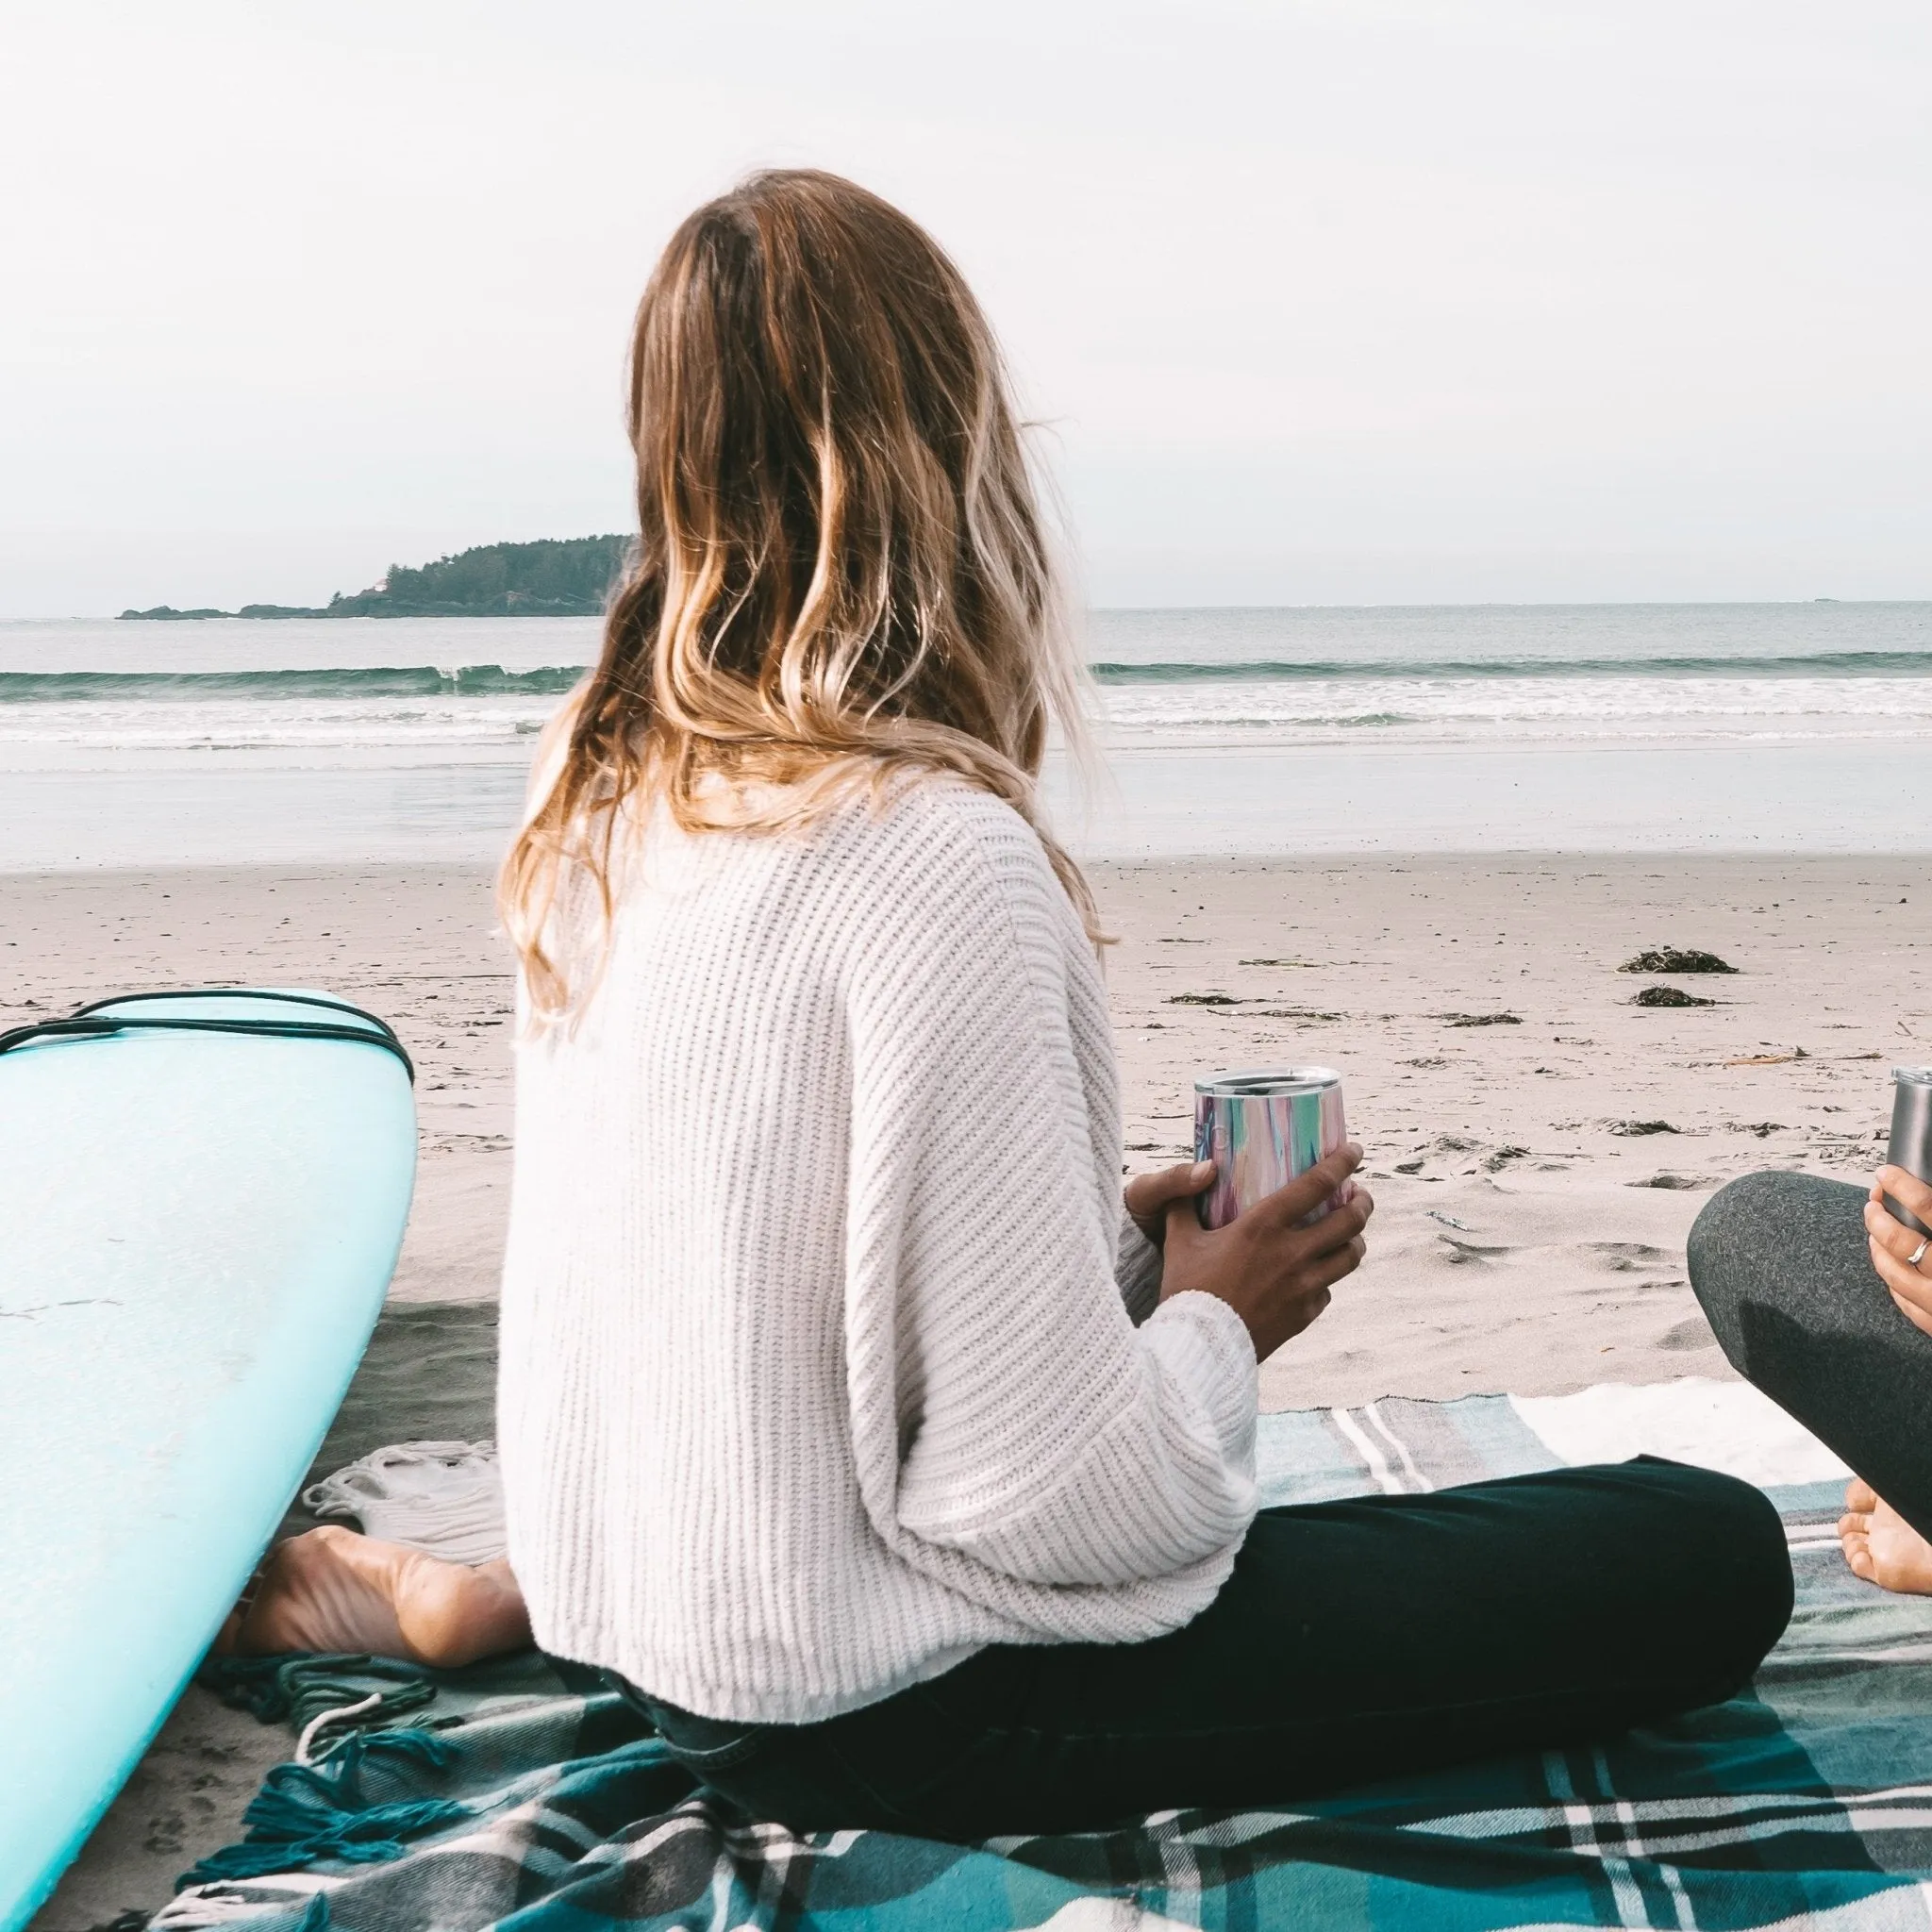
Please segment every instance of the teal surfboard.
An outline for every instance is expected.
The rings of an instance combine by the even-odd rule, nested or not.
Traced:
[[[242,1588],[321,1443],[378,1315],[407,1220],[416,1156],[409,1063],[383,1023],[325,994],[216,991],[121,999],[0,1045],[0,1932],[21,1926],[46,1896],[152,1739]]]

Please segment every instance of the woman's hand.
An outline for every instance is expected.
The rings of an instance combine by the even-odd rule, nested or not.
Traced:
[[[1888,1165],[1878,1172],[1863,1212],[1871,1256],[1874,1268],[1902,1313],[1921,1330],[1932,1335],[1932,1275],[1925,1273],[1925,1264],[1932,1261],[1925,1239],[1897,1221],[1885,1207],[1883,1197],[1888,1194],[1927,1225],[1932,1225],[1932,1187],[1899,1167]],[[1921,1265],[1912,1265],[1909,1258],[1916,1253],[1921,1255]]]
[[[1166,1211],[1162,1299],[1188,1291],[1207,1291],[1228,1303],[1248,1328],[1259,1361],[1311,1324],[1328,1306],[1332,1286],[1358,1267],[1366,1252],[1363,1232],[1374,1208],[1367,1190],[1356,1186],[1349,1200],[1307,1226],[1297,1224],[1344,1187],[1363,1158],[1361,1147],[1350,1142],[1215,1232],[1201,1229],[1191,1198],[1171,1200]],[[1927,1281],[1927,1321],[1932,1324],[1932,1281]],[[1169,1175],[1145,1177],[1159,1182],[1187,1170],[1169,1170]]]
[[[1194,1199],[1211,1184],[1216,1171],[1211,1160],[1178,1164],[1161,1172],[1135,1176],[1124,1185],[1125,1209],[1142,1234],[1158,1248],[1163,1245],[1169,1206]]]

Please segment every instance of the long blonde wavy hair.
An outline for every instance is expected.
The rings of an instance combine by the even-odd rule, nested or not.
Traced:
[[[639,542],[607,616],[600,659],[555,721],[531,808],[500,875],[500,908],[522,958],[532,1019],[561,1018],[587,984],[584,919],[558,915],[575,904],[608,941],[618,837],[659,804],[686,830],[786,831],[868,788],[875,797],[919,773],[952,773],[1004,799],[1033,824],[1091,933],[1092,902],[1076,866],[1040,826],[1036,790],[1051,720],[1077,748],[1083,741],[1080,666],[999,348],[958,269],[920,226],[873,193],[825,172],[762,172],[689,216],[671,240],[640,303],[631,347],[628,422],[636,460]]]

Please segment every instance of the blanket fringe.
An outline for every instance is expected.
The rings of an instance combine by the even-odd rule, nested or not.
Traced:
[[[266,1657],[208,1657],[196,1674],[196,1680],[232,1708],[244,1709],[263,1723],[289,1723],[300,1733],[308,1731],[322,1716],[331,1715],[340,1723],[347,1705],[364,1705],[356,1722],[367,1726],[382,1726],[433,1700],[438,1691],[431,1671],[406,1660],[354,1654],[294,1653]]]
[[[507,1547],[504,1501],[495,1445],[490,1441],[427,1441],[391,1444],[375,1450],[303,1490],[303,1506],[320,1518],[354,1520],[366,1534],[451,1561],[475,1565],[504,1557]]]
[[[176,1889],[304,1869],[325,1859],[357,1865],[401,1858],[412,1839],[475,1815],[471,1807],[457,1799],[432,1797],[374,1803],[361,1787],[366,1772],[390,1773],[411,1763],[425,1768],[443,1766],[456,1755],[450,1741],[433,1732],[412,1729],[354,1735],[342,1742],[323,1765],[286,1763],[274,1768],[242,1816],[249,1832],[242,1840],[207,1857],[177,1880]]]

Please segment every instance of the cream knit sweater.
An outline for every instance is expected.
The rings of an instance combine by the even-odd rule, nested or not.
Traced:
[[[987,1642],[1141,1641],[1187,1623],[1215,1597],[1253,1517],[1257,1364],[1244,1325],[1220,1299],[1186,1292],[1158,1306],[1158,1255],[1120,1216],[1121,1105],[1103,987],[1093,953],[1036,836],[1009,808],[959,781],[930,779],[875,809],[855,805],[799,835],[679,834],[658,824],[619,896],[606,971],[576,1028],[530,1038],[519,1050],[515,1176],[502,1305],[501,1447],[511,1561],[543,1648],[621,1673],[649,1692],[712,1718],[804,1723],[862,1706],[946,1669]]]

